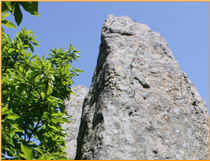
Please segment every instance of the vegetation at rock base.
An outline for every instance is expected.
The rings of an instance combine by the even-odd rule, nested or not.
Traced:
[[[73,83],[72,78],[83,71],[78,68],[74,68],[70,65],[79,58],[78,51],[70,44],[67,50],[54,48],[50,51],[49,58],[40,58],[36,55],[33,54],[34,50],[34,47],[38,47],[38,41],[36,40],[33,32],[24,28],[19,32],[13,40],[11,40],[9,35],[2,30],[2,103],[2,159],[29,160],[37,159],[42,160],[62,160],[66,159],[64,149],[66,148],[64,140],[65,132],[60,125],[63,123],[69,123],[69,117],[64,117],[65,111],[63,101],[65,98],[70,99],[70,94],[73,94],[70,87]],[[16,23],[19,25],[21,22],[23,17],[20,9],[20,5],[27,11],[33,15],[38,15],[38,2],[2,2],[2,24],[6,26],[6,27],[15,28],[15,25],[5,19],[11,13],[15,18]]]

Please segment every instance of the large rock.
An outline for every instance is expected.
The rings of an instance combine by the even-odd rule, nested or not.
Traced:
[[[176,159],[209,159],[209,124],[207,111],[205,102],[200,96],[193,84],[188,78],[186,74],[180,68],[178,63],[172,54],[166,42],[158,32],[154,32],[146,25],[140,24],[125,16],[117,17],[109,14],[102,29],[101,43],[99,55],[91,86],[89,91],[84,100],[81,122],[79,132],[76,159],[91,160],[97,160],[110,159],[114,160],[123,159],[133,160]]]
[[[66,147],[67,147],[65,150],[67,154],[67,158],[75,158],[76,152],[77,143],[77,139],[80,123],[82,110],[82,106],[84,101],[85,95],[87,94],[88,90],[89,89],[84,86],[76,85],[78,86],[74,86],[71,88],[74,93],[76,93],[76,95],[71,95],[71,99],[70,101],[66,100],[64,102],[66,114],[66,116],[72,116],[70,122],[71,120],[70,124],[67,124],[65,123],[62,125],[63,129],[67,130],[68,137],[65,137]]]

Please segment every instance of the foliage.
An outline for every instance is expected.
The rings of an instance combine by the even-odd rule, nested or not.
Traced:
[[[64,51],[64,49],[55,49],[51,50],[50,57],[45,60],[43,55],[41,59],[36,55],[32,57],[33,45],[38,46],[38,42],[35,40],[34,33],[29,30],[22,29],[17,35],[14,40],[11,41],[9,35],[2,33],[2,147],[3,157],[4,159],[6,154],[16,159],[40,159],[44,160],[51,159],[64,159],[65,151],[64,136],[66,135],[60,125],[61,123],[68,122],[68,118],[64,118],[64,107],[63,100],[66,98],[70,99],[70,95],[72,93],[70,86],[73,82],[71,78],[83,71],[77,68],[75,70],[70,64],[75,60],[80,57],[77,53],[80,53],[70,45],[68,50]],[[36,145],[34,140],[31,138],[39,140],[40,144]]]
[[[73,61],[80,57],[77,50],[70,44],[68,50],[54,48],[50,51],[49,58],[45,59],[43,55],[41,59],[35,54],[33,57],[34,47],[38,47],[38,41],[35,40],[34,32],[24,29],[18,32],[16,37],[11,41],[10,36],[2,32],[2,159],[11,159],[20,160],[24,159],[29,160],[39,159],[40,160],[66,160],[64,149],[65,149],[64,138],[67,135],[60,125],[63,123],[69,123],[69,117],[64,117],[64,113],[65,113],[63,101],[65,98],[70,99],[70,94],[74,94],[69,87],[73,84],[72,78],[82,72],[79,68],[74,69],[71,65]],[[19,6],[22,5],[22,7],[33,15],[39,15],[37,11],[37,2],[2,2],[2,23],[7,27],[11,27],[16,28],[15,25],[5,19],[11,12],[15,17],[16,23],[19,25],[22,20],[22,13]]]
[[[10,2],[6,1],[8,2],[2,2],[2,24],[6,26],[7,27],[12,28],[16,28],[16,26],[11,22],[5,19],[8,15],[9,16],[11,12],[14,15],[15,19],[16,22],[18,26],[21,22],[23,18],[22,12],[20,8],[20,6],[22,6],[24,10],[28,12],[32,15],[40,16],[38,12],[38,2]]]

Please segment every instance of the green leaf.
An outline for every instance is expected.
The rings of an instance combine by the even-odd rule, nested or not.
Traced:
[[[47,155],[46,160],[51,160],[55,157],[53,156],[48,156]]]
[[[9,48],[8,53],[10,53],[14,51],[16,49],[12,48]]]
[[[38,159],[39,160],[46,160],[46,156],[45,155],[41,155]]]
[[[58,160],[69,160],[67,158],[63,157],[58,157],[57,161]]]
[[[30,159],[27,159],[27,155],[26,157],[25,155],[20,153],[19,155],[23,157],[24,159],[28,160]]]
[[[55,79],[53,75],[51,74],[50,73],[51,80],[54,81]]]
[[[47,95],[50,95],[53,91],[52,87],[49,85],[48,86],[47,91]]]
[[[20,129],[16,129],[13,131],[18,132],[22,132],[24,131]]]
[[[40,17],[39,13],[38,12],[38,2],[20,2],[20,3],[24,9],[25,10],[30,13],[32,14],[30,15],[36,15]]]
[[[23,16],[19,6],[19,5],[18,3],[15,7],[14,13],[15,19],[16,22],[18,26],[19,26],[22,20],[22,18]]]
[[[43,155],[43,151],[41,149],[35,148],[33,149],[35,150]]]
[[[17,47],[20,51],[20,44],[18,42]]]
[[[60,106],[60,110],[63,114],[65,111],[65,107],[64,106]]]
[[[36,43],[34,43],[32,44],[36,47],[38,47],[40,46]]]
[[[33,34],[35,33],[29,30],[28,31],[27,29],[26,34]]]
[[[16,114],[9,114],[7,117],[7,119],[14,120],[18,119],[16,118],[21,118]]]
[[[9,11],[6,5],[5,6],[3,1],[2,4],[2,14],[4,14]]]
[[[10,11],[12,11],[11,2],[5,2],[6,5]]]
[[[76,95],[78,95],[76,93],[72,92],[71,93],[71,94]]]
[[[45,93],[43,92],[41,92],[41,96],[43,99],[44,101],[45,97]]]
[[[36,55],[34,56],[32,56],[29,60],[35,59],[39,56]]]
[[[11,14],[9,13],[5,14],[3,14],[2,16],[2,20],[3,19],[9,16]]]
[[[16,26],[11,22],[4,19],[2,19],[2,24],[7,27],[10,28],[16,28]]]
[[[44,62],[44,55],[42,55],[41,61]]]
[[[9,111],[8,104],[4,105],[6,106],[2,106],[2,115],[7,113],[8,109]]]
[[[31,77],[29,79],[30,81],[34,81],[35,78],[40,75],[40,71],[32,71],[31,73]]]
[[[21,144],[21,150],[24,154],[21,156],[28,160],[32,160],[33,155],[32,152],[32,151],[28,146]]]

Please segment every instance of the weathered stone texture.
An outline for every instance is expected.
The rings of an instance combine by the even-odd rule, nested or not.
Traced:
[[[200,96],[193,84],[181,70],[178,63],[172,54],[166,42],[158,32],[152,32],[148,25],[140,24],[125,16],[117,17],[109,14],[102,29],[100,51],[90,90],[86,96],[84,101],[80,128],[79,132],[76,159],[100,160],[107,159],[117,160],[120,159],[132,160],[175,159],[209,159],[209,124],[207,111],[205,102]]]
[[[72,118],[70,119],[71,123],[69,124],[64,123],[62,126],[63,128],[67,130],[68,131],[66,131],[69,136],[67,137],[65,137],[66,145],[67,149],[66,147],[67,158],[75,158],[76,152],[77,143],[77,139],[80,123],[82,110],[82,106],[84,101],[85,95],[87,94],[88,90],[89,89],[84,86],[80,86],[78,85],[73,87],[72,86],[72,91],[77,94],[75,95],[71,95],[71,99],[70,101],[66,100],[64,101],[66,113],[66,116],[71,116],[72,114]]]

